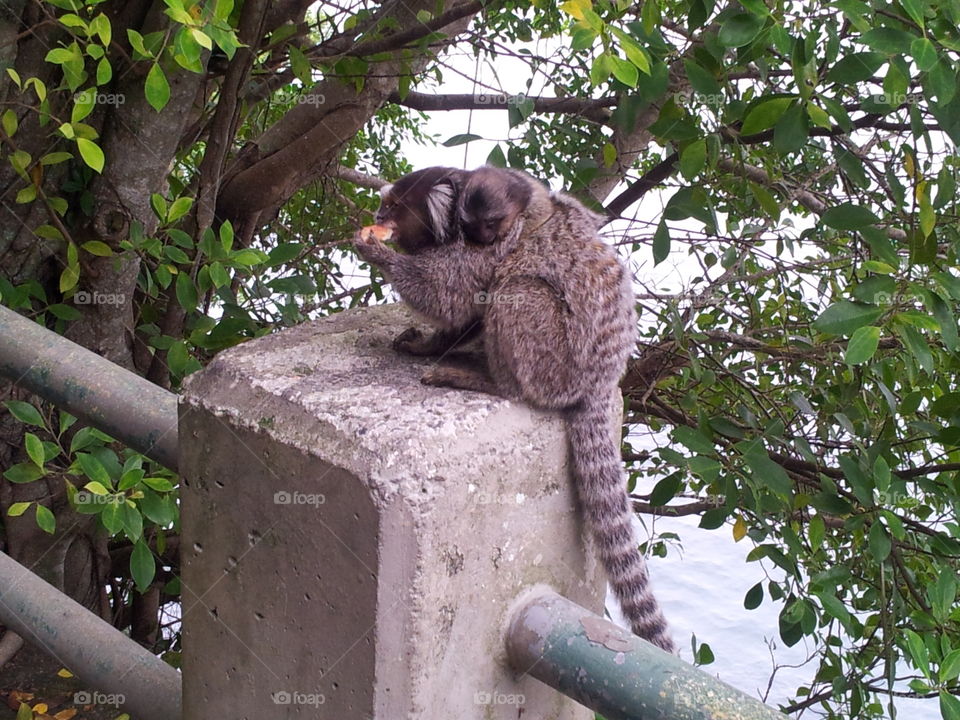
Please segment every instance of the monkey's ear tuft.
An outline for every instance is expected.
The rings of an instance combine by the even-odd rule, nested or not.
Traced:
[[[380,188],[379,193],[381,199],[385,199],[392,191],[395,185],[391,183],[385,185]]]
[[[453,178],[444,178],[436,183],[429,191],[426,204],[430,224],[438,243],[446,243],[451,239],[455,224],[454,212],[457,198],[458,184]]]

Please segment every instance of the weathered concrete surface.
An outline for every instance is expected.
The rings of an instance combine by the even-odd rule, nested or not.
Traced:
[[[508,670],[503,640],[512,600],[526,588],[542,584],[597,612],[602,612],[603,571],[583,551],[583,534],[566,469],[566,436],[561,418],[489,396],[422,386],[418,377],[432,363],[399,357],[389,341],[412,321],[403,309],[392,306],[349,312],[259,339],[222,353],[206,370],[190,379],[181,412],[181,470],[183,477],[184,718],[190,720],[216,715],[239,718],[317,717],[334,720],[475,719],[587,720],[593,714],[548,687]]]

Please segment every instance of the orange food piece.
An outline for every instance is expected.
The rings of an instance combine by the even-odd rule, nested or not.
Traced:
[[[361,228],[360,236],[362,240],[368,242],[372,240],[383,242],[389,241],[393,235],[393,229],[387,226],[375,224]]]

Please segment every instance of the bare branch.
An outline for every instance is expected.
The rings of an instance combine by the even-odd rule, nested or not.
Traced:
[[[333,174],[340,179],[345,180],[359,186],[374,190],[378,190],[388,184],[388,182],[377,177],[368,175],[354,169],[342,166],[338,166],[333,170]]]
[[[609,122],[611,113],[609,107],[614,106],[619,102],[619,98],[608,98],[592,99],[575,97],[561,98],[517,96],[484,93],[431,95],[426,93],[410,92],[404,98],[397,93],[392,93],[389,99],[393,103],[421,111],[444,111],[465,109],[476,110],[500,110],[513,103],[523,101],[532,101],[534,111],[540,113],[561,113],[575,115],[601,123]]]

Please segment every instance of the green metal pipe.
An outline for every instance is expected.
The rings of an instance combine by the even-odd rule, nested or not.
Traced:
[[[784,720],[787,716],[650,644],[607,620],[552,592],[542,592],[525,601],[513,614],[507,636],[507,652],[514,670],[532,676],[601,714],[608,720]]]
[[[4,307],[0,306],[0,375],[114,437],[130,447],[173,470],[177,469],[178,445],[177,396],[164,389]]]
[[[5,554],[0,552],[0,623],[14,631],[27,641],[48,653],[97,690],[110,695],[109,703],[115,702],[139,720],[178,720],[181,716],[181,675],[173,668],[70,598],[66,596]]]

